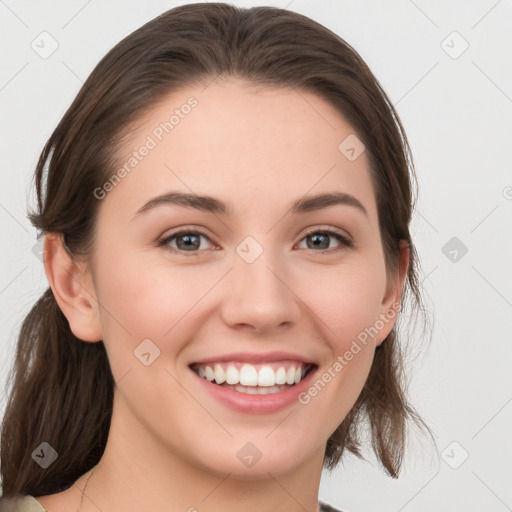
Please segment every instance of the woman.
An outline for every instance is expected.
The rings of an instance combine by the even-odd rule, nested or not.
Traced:
[[[19,338],[12,387],[3,423],[1,449],[3,489],[0,510],[81,511],[239,510],[322,511],[335,510],[317,500],[322,467],[333,469],[347,450],[361,457],[361,428],[369,422],[372,446],[386,473],[397,479],[404,453],[408,419],[428,430],[406,399],[396,321],[409,291],[421,310],[417,258],[408,228],[413,206],[411,185],[414,173],[406,136],[390,101],[362,59],[346,42],[319,24],[299,14],[271,7],[244,9],[220,3],[186,5],[169,10],[123,39],[98,63],[45,146],[36,169],[38,210],[29,214],[33,225],[45,234],[44,265],[50,286],[24,321]]]

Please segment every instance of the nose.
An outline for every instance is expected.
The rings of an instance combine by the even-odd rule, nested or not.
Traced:
[[[278,261],[277,257],[271,256],[270,251],[265,251],[254,261],[250,263],[237,255],[234,259],[234,266],[225,281],[225,293],[222,303],[222,314],[224,322],[232,328],[239,329],[244,329],[260,334],[270,333],[274,330],[288,328],[297,323],[300,317],[301,301],[293,289],[293,280],[291,272],[287,271],[283,261]]]

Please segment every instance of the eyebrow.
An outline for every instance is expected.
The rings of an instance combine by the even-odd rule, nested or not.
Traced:
[[[232,211],[226,203],[214,197],[177,192],[168,192],[152,199],[136,211],[136,216],[147,211],[162,205],[176,205],[191,208],[210,213],[226,216],[232,216]],[[333,192],[329,193],[321,193],[309,196],[305,196],[292,203],[287,212],[293,214],[303,214],[329,207],[335,205],[344,205],[353,207],[365,214],[368,218],[368,212],[359,200],[352,195],[342,192]]]

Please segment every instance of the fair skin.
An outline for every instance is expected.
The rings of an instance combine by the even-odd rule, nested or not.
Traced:
[[[67,255],[58,236],[46,235],[45,270],[54,294],[75,335],[86,343],[104,342],[116,384],[112,422],[106,449],[88,484],[81,510],[110,512],[169,511],[229,512],[270,510],[282,512],[315,511],[326,442],[354,404],[369,373],[376,346],[388,335],[395,321],[389,321],[307,405],[296,401],[271,413],[233,410],[206,390],[203,380],[189,368],[192,363],[237,352],[261,355],[283,350],[315,364],[313,381],[328,370],[365,328],[371,326],[400,299],[407,266],[407,252],[403,248],[400,273],[390,279],[386,274],[375,200],[366,154],[350,162],[337,147],[354,130],[326,101],[310,93],[250,86],[235,79],[217,80],[205,88],[192,87],[173,93],[147,113],[123,148],[119,166],[173,110],[194,96],[199,104],[101,201],[93,257],[94,271]],[[233,212],[230,216],[167,204],[136,214],[150,199],[169,191],[212,196],[226,203]],[[306,196],[335,191],[353,195],[367,212],[345,203],[303,213],[286,213],[291,203]],[[86,474],[67,491],[37,498],[51,512],[78,510]],[[355,245],[346,247],[331,234],[319,249],[305,233],[314,227],[314,234],[331,228],[351,237]],[[264,251],[250,264],[236,252],[238,245],[250,235]],[[190,250],[179,236],[159,247],[155,242],[185,227],[188,232],[206,232]],[[159,348],[161,354],[147,367],[133,353],[145,338]],[[245,466],[236,454],[250,441],[262,455],[252,467]],[[198,249],[194,257],[185,253]]]

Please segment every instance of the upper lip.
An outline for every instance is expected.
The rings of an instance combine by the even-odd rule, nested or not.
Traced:
[[[225,354],[210,357],[195,361],[191,364],[205,364],[219,362],[227,362],[231,361],[244,362],[251,364],[255,364],[268,362],[289,361],[296,361],[314,365],[315,363],[306,357],[288,352],[276,351],[275,352],[261,353],[255,353],[241,352]]]

